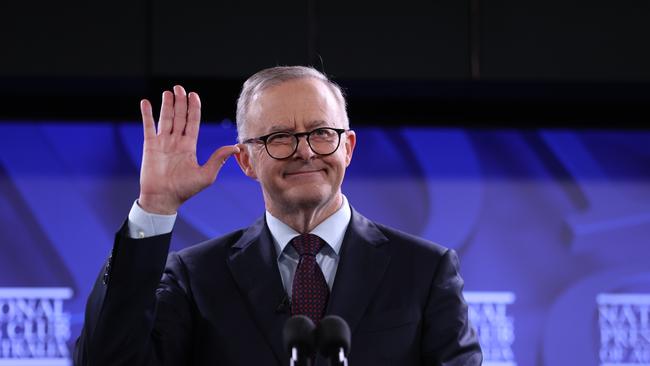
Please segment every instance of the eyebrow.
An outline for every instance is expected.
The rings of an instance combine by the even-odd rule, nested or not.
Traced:
[[[327,121],[321,120],[314,120],[309,122],[308,123],[307,121],[306,126],[311,129],[320,127],[329,126],[329,124]]]
[[[268,133],[283,132],[292,132],[296,130],[292,127],[287,126],[285,125],[274,125],[276,126],[272,126],[269,130]],[[329,126],[329,125],[326,121],[322,120],[314,120],[306,123],[305,124],[308,130],[309,130],[320,127]]]

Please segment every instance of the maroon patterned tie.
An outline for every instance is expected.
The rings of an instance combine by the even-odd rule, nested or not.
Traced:
[[[325,243],[321,238],[313,234],[303,234],[292,239],[291,243],[300,256],[299,262],[296,270],[292,286],[292,292],[291,311],[292,315],[305,315],[309,317],[317,324],[323,316],[325,311],[329,294],[329,289],[321,269],[316,260],[316,255]]]

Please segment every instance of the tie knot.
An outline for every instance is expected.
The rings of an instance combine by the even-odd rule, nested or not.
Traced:
[[[324,242],[321,238],[316,235],[312,234],[304,234],[294,237],[291,241],[291,243],[296,250],[300,256],[306,255],[310,255],[315,256],[320,250],[323,246]]]

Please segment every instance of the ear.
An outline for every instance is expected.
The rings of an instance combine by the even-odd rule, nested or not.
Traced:
[[[346,167],[350,165],[352,158],[352,157],[356,142],[356,134],[353,130],[349,130],[346,134],[344,145],[346,153]]]
[[[239,144],[240,149],[239,153],[235,153],[235,155],[237,162],[244,174],[253,179],[257,180],[257,178],[254,167],[253,162],[251,155],[251,151],[250,147],[244,144]]]

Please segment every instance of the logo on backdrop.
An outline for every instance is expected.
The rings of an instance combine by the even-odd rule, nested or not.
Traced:
[[[513,317],[508,315],[508,306],[515,302],[515,295],[511,292],[465,292],[464,297],[468,303],[470,320],[477,331],[483,353],[484,359],[483,365],[516,366],[514,354],[512,350],[512,345],[515,339],[514,332],[514,324]]]
[[[628,366],[641,365],[650,365],[650,294],[601,294],[597,296],[600,333],[600,360],[602,366],[624,365]]]
[[[0,288],[0,365],[14,365],[26,362],[30,364],[48,366],[69,365],[69,350],[66,343],[70,337],[70,314],[63,311],[63,301],[72,298],[72,290],[68,288]]]

